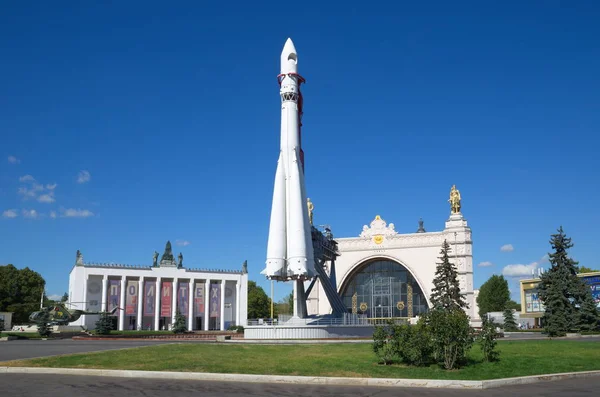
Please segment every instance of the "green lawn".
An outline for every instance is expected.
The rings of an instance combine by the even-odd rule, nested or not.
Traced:
[[[186,344],[164,345],[95,353],[70,355],[2,363],[0,366],[17,366],[83,368],[196,372],[263,374],[352,377],[481,380],[519,376],[576,371],[600,370],[600,342],[580,342],[560,340],[538,341],[501,341],[498,345],[501,352],[501,361],[493,363],[484,363],[477,344],[469,354],[470,364],[463,369],[446,371],[436,366],[418,368],[399,365],[382,366],[378,364],[369,344],[278,345],[202,344]]]
[[[15,336],[20,338],[21,339],[39,339],[42,337],[36,332],[0,332],[0,337]]]

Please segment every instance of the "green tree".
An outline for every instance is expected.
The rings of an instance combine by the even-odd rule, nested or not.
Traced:
[[[477,303],[479,308],[479,315],[482,319],[486,313],[500,311],[504,310],[510,298],[510,294],[507,280],[501,275],[492,275],[485,283],[481,285],[477,299]]]
[[[431,296],[431,301],[433,308],[437,309],[441,308],[445,309],[464,308],[468,307],[464,296],[460,292],[460,288],[457,276],[457,272],[454,264],[450,262],[448,252],[450,247],[446,240],[443,241],[439,259],[442,261],[437,263],[435,276],[433,281],[434,287]]]
[[[480,345],[485,361],[496,361],[499,357],[499,352],[496,350],[497,340],[496,324],[492,321],[487,319],[487,317],[482,317],[482,326],[481,331],[478,338]]]
[[[517,329],[517,324],[515,319],[514,316],[513,310],[510,308],[506,308],[503,313],[504,321],[504,330],[509,332],[512,331],[516,331]]]
[[[424,315],[419,321],[423,321],[432,338],[433,348],[433,354],[436,361],[446,369],[450,370],[465,363],[466,361],[466,355],[473,344],[474,340],[473,331],[471,327],[469,318],[465,312],[460,307],[454,307],[449,309],[435,308]]]
[[[584,293],[582,287],[583,282],[577,276],[578,271],[577,262],[569,257],[568,251],[573,245],[571,239],[567,237],[561,226],[558,230],[558,233],[551,236],[550,244],[554,251],[548,255],[551,267],[548,271],[542,274],[538,289],[540,298],[545,306],[544,320],[545,330],[549,336],[564,336],[566,332],[578,330],[580,325],[580,316],[577,306],[584,301]]]
[[[108,312],[104,312],[100,314],[98,319],[95,323],[95,330],[96,334],[101,335],[109,335],[111,330],[112,330],[113,326],[112,316],[110,316]]]
[[[13,324],[27,323],[30,313],[39,309],[40,301],[44,288],[45,282],[40,274],[28,268],[18,269],[11,264],[0,267],[0,311],[13,312]]]
[[[516,302],[513,300],[509,300],[506,304],[506,308],[509,308],[520,312],[521,310],[521,304]]]
[[[286,296],[286,300],[289,307],[290,314],[293,314],[294,310],[294,300],[293,291],[288,295]]]
[[[181,314],[179,310],[176,311],[175,321],[173,326],[172,329],[175,334],[181,334],[186,332],[187,330],[186,320],[185,316]]]
[[[579,273],[585,273],[600,272],[600,270],[596,270],[588,267],[583,266],[579,266]]]
[[[63,303],[68,301],[69,297],[68,293],[66,292],[65,292],[62,297],[61,299],[61,303],[62,301]]]
[[[49,317],[49,313],[45,310],[40,313],[40,314],[36,322],[38,333],[41,337],[48,337],[51,333],[52,332],[49,326],[48,327]]]
[[[248,319],[270,318],[270,313],[271,309],[270,307],[271,303],[270,299],[262,288],[263,287],[258,286],[255,281],[250,280],[248,283],[248,292],[247,296],[248,302]]]
[[[580,331],[593,331],[599,328],[600,317],[597,309],[597,305],[592,295],[590,288],[586,285],[582,283],[582,287],[585,291],[582,291],[583,298],[579,306],[579,315]]]

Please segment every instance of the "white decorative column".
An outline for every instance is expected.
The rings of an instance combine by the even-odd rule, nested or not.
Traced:
[[[108,277],[105,275],[103,275],[102,286],[101,308],[101,311],[107,312],[107,297],[108,281]]]
[[[159,330],[160,318],[160,307],[161,285],[161,277],[157,277],[156,284],[155,303],[154,330]]]
[[[204,330],[209,330],[210,313],[209,308],[210,285],[210,280],[206,278],[205,283],[205,295],[204,300],[205,298],[204,319]]]
[[[84,278],[85,282],[84,281],[83,292],[83,301],[82,306],[84,310],[87,310],[87,294],[88,286],[89,276],[87,273]],[[82,325],[86,326],[87,328],[86,319],[87,321],[87,317],[86,315],[82,315]]]
[[[246,324],[241,324],[240,307],[240,289],[241,291],[240,284],[240,280],[239,280],[237,281],[236,282],[236,298],[235,317],[235,321],[237,326],[244,325]]]
[[[194,291],[193,293],[195,280],[193,278],[189,280],[188,291],[188,331],[193,331],[193,315]]]
[[[126,283],[126,277],[124,276],[121,278],[120,301],[118,312],[119,321],[118,322],[118,330],[122,331],[123,329],[124,331],[125,311],[125,305]]]
[[[178,278],[174,278],[173,280],[172,295],[172,304],[171,327],[173,327],[175,323],[175,319],[177,310],[177,306],[178,286]]]
[[[223,331],[225,330],[224,307],[225,309],[225,298],[226,280],[221,280],[221,287],[220,308],[220,318],[219,316],[220,322],[220,330]]]
[[[142,323],[143,315],[143,306],[144,298],[143,300],[144,294],[144,290],[143,286],[144,284],[144,277],[140,276],[138,283],[137,300],[137,316],[136,321],[137,319],[136,329],[141,330],[143,326],[143,321]]]

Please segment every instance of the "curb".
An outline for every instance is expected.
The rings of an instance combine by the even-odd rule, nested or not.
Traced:
[[[183,380],[223,381],[253,383],[302,384],[319,385],[395,387],[440,388],[465,389],[486,389],[514,385],[518,385],[549,381],[600,376],[600,371],[592,371],[539,375],[491,380],[477,381],[445,380],[411,379],[377,378],[314,377],[308,376],[264,375],[176,372],[125,370],[78,369],[62,368],[7,367],[6,367],[0,367],[0,374],[8,373],[95,376],[130,378],[138,378]]]

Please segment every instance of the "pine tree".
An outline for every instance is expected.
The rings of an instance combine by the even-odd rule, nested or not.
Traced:
[[[112,319],[109,313],[104,312],[99,315],[99,319],[96,321],[95,326],[96,334],[101,335],[109,335],[113,327]]]
[[[51,333],[52,332],[49,326],[48,325],[49,319],[49,315],[48,311],[43,310],[38,317],[37,321],[36,322],[38,333],[41,337],[48,337]]]
[[[584,290],[582,294],[583,298],[579,306],[579,315],[580,331],[593,331],[597,329],[600,325],[600,317],[597,309],[597,305],[592,295],[590,288],[582,282],[582,287]]]
[[[177,310],[174,324],[172,328],[173,332],[177,334],[184,333],[187,329],[186,320],[185,316],[184,316]]]
[[[434,287],[431,296],[431,302],[434,309],[444,309],[467,308],[468,306],[464,296],[460,294],[460,289],[455,266],[450,262],[448,252],[450,248],[448,242],[444,240],[439,258],[441,262],[437,263],[435,277],[433,281]]]
[[[543,318],[545,325],[545,330],[549,336],[564,336],[566,332],[579,329],[580,317],[577,306],[583,301],[583,292],[581,286],[581,281],[577,276],[578,271],[577,262],[568,256],[568,249],[574,246],[570,238],[566,237],[561,225],[557,233],[551,236],[550,244],[554,252],[549,254],[549,260],[551,264],[550,270],[542,274],[540,283],[538,287],[540,298],[545,306],[545,312]]]
[[[515,320],[513,310],[509,308],[506,308],[503,313],[504,321],[504,330],[507,331],[516,331],[517,329],[517,324]]]

